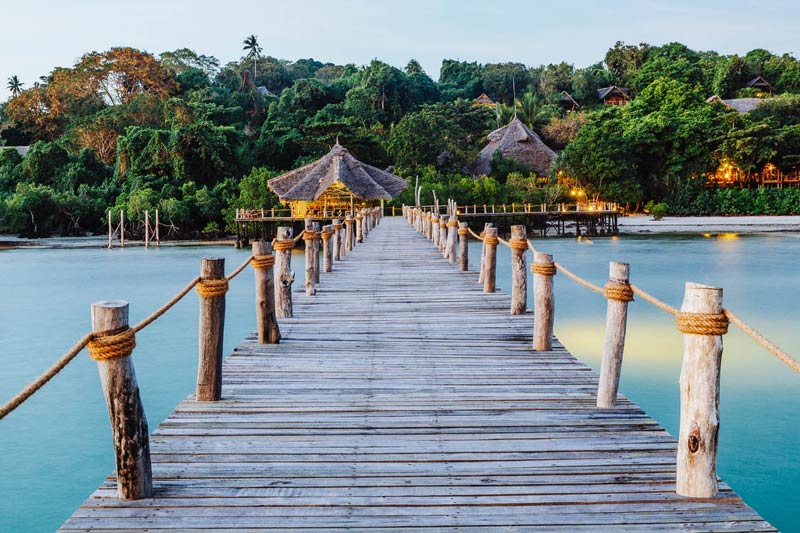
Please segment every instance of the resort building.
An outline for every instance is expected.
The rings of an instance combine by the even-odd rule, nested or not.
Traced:
[[[16,150],[20,156],[24,157],[29,150],[31,146],[0,146],[0,153],[4,150],[11,149]]]
[[[495,102],[484,93],[481,93],[473,102],[473,107],[495,107]]]
[[[758,76],[750,81],[745,85],[749,88],[753,88],[759,91],[755,96],[760,97],[767,95],[772,95],[774,91],[773,86],[762,77]]]
[[[740,113],[747,113],[755,109],[764,99],[758,98],[747,98],[723,99],[717,95],[713,95],[706,100],[707,103],[720,103]]]
[[[577,110],[580,106],[576,100],[566,91],[562,91],[558,104],[569,113]]]
[[[606,105],[610,105],[625,106],[631,99],[629,89],[624,87],[609,86],[604,88],[598,89],[598,98]]]
[[[477,160],[473,168],[473,174],[477,176],[491,174],[491,162],[495,152],[499,151],[503,157],[513,160],[520,164],[529,166],[533,172],[539,175],[547,175],[555,156],[554,152],[543,142],[539,136],[515,116],[509,124],[490,133],[487,137],[489,142],[480,152]]]
[[[723,161],[717,169],[715,173],[708,176],[708,184],[723,187],[729,187],[734,186],[746,188],[753,187],[760,187],[779,188],[800,186],[800,169],[796,168],[785,172],[770,162],[757,171],[745,172],[733,162]]]
[[[348,211],[359,208],[380,205],[381,201],[395,199],[408,185],[407,181],[388,172],[360,162],[345,148],[337,142],[330,152],[317,161],[291,171],[275,178],[268,180],[267,185],[279,198],[282,203],[290,205],[292,217],[299,218],[310,216],[320,216],[325,212],[329,216],[342,216]]]

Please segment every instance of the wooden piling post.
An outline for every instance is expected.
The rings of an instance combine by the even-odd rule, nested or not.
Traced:
[[[354,232],[353,225],[354,221],[352,215],[346,215],[345,220],[346,230],[345,247],[347,252],[352,251],[353,249]]]
[[[292,300],[292,285],[296,276],[291,269],[291,254],[294,243],[292,239],[293,231],[291,227],[278,227],[276,233],[276,241],[274,245],[275,252],[275,271],[276,275],[275,308],[276,314],[278,318],[291,318],[293,315]]]
[[[342,252],[343,244],[341,234],[343,228],[342,219],[333,219],[331,228],[333,232],[332,239],[333,261],[337,262],[341,260],[342,256]]]
[[[145,210],[145,234],[144,245],[146,249],[149,248],[150,233],[149,214],[149,210]]]
[[[552,349],[552,343],[554,320],[554,301],[553,280],[556,270],[552,256],[544,253],[535,252],[532,268],[533,275],[534,305],[533,349],[539,351],[548,351]]]
[[[630,292],[629,277],[630,268],[628,263],[610,262],[609,281],[606,286],[607,306],[606,328],[602,361],[597,396],[597,406],[603,408],[609,408],[615,405],[618,390],[625,343],[628,303],[633,298]],[[626,298],[630,294],[630,299]]]
[[[94,354],[90,344],[90,355],[96,359],[101,382],[108,410],[114,442],[118,498],[126,500],[135,500],[153,497],[151,460],[150,456],[148,427],[140,396],[134,368],[130,354],[109,357],[99,354]],[[99,337],[115,335],[128,330],[128,303],[123,301],[103,301],[92,304],[92,332]]]
[[[223,342],[225,311],[225,294],[216,294],[210,283],[207,288],[202,285],[207,281],[211,282],[225,279],[225,258],[202,258],[201,263],[201,280],[198,286],[199,300],[199,353],[196,397],[196,401],[218,401],[221,397],[223,346]]]
[[[481,249],[479,276],[478,283],[483,285],[485,277],[485,265],[486,247],[485,242],[482,242]],[[481,238],[485,237],[486,232],[491,226],[492,228],[492,223],[485,223],[484,230],[480,233]]]
[[[464,272],[468,271],[468,240],[469,238],[468,223],[460,222],[458,230],[458,256],[460,271]]]
[[[277,265],[277,256],[273,255],[272,244],[267,241],[253,241],[252,246],[253,260],[252,264],[255,275],[255,294],[258,342],[262,344],[279,344],[281,335],[277,319],[277,312],[276,307],[277,297],[275,283],[275,271],[273,265]],[[291,301],[290,303],[289,313],[291,316]],[[291,255],[291,249],[287,252]]]
[[[355,217],[356,230],[355,239],[356,243],[363,242],[363,216],[361,212],[358,212]]]
[[[157,208],[155,211],[155,221],[154,230],[156,245],[156,247],[160,247],[159,228],[159,212]]]
[[[447,226],[447,238],[445,254],[450,264],[455,263],[457,254],[457,238],[458,220],[457,216],[454,215],[449,218]]]
[[[313,235],[312,248],[313,256],[314,278],[315,284],[320,284],[320,258],[321,254],[320,243],[321,239],[320,222],[313,222]]]
[[[438,214],[434,213],[431,217],[431,240],[434,246],[439,247],[439,243],[440,235],[439,227],[440,219]]]
[[[312,219],[310,217],[305,219],[304,224],[304,230],[303,239],[305,247],[305,293],[310,296],[315,295],[315,279],[314,264],[315,260],[314,256],[313,245],[314,240],[313,235],[314,232]]]
[[[124,239],[125,241],[125,237],[124,230],[125,232],[124,214],[124,210],[120,209],[120,246],[124,248],[125,244]]]
[[[511,247],[511,274],[512,282],[510,315],[525,314],[527,308],[527,263],[526,259],[527,243],[527,237],[525,225],[513,225],[511,228],[511,237],[509,243]]]
[[[439,232],[438,247],[444,257],[446,258],[445,252],[446,248],[447,238],[447,229],[448,215],[441,215],[439,221]]]
[[[694,283],[686,283],[684,300],[677,320],[678,328],[684,335],[684,353],[680,379],[680,396],[681,400],[676,479],[676,491],[679,495],[698,498],[711,498],[718,494],[716,467],[719,425],[719,393],[721,360],[723,348],[722,336],[727,330],[727,320],[723,314],[723,289]]]
[[[107,218],[108,220],[108,246],[107,244],[108,249],[112,249],[112,239],[113,235],[112,222],[112,218],[111,209],[110,211],[109,209]]]
[[[485,264],[484,287],[484,293],[494,293],[496,289],[496,247],[499,242],[497,238],[498,228],[491,227],[485,230],[484,243],[486,249]]]
[[[332,225],[325,225],[322,229],[321,235],[323,246],[323,271],[327,273],[332,271],[333,255],[333,247],[332,238],[334,233]]]

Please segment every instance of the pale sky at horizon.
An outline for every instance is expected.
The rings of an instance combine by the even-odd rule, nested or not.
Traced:
[[[796,28],[800,18],[800,3],[783,0],[750,1],[620,0],[609,2],[574,0],[566,4],[519,1],[496,4],[488,0],[409,0],[389,3],[376,0],[307,0],[288,2],[270,0],[223,3],[206,0],[149,0],[108,2],[97,0],[40,0],[28,2],[0,0],[0,103],[8,98],[7,79],[17,74],[27,87],[57,66],[71,66],[83,53],[127,45],[155,53],[186,47],[218,58],[223,64],[242,56],[242,39],[256,33],[266,55],[292,60],[309,57],[325,62],[365,64],[375,57],[401,68],[413,57],[437,80],[441,59],[449,58],[482,62],[518,61],[533,66],[564,61],[582,67],[602,60],[606,50],[616,42],[662,44],[677,40],[696,50],[715,50],[722,54],[743,53],[756,47],[797,56],[800,46]]]

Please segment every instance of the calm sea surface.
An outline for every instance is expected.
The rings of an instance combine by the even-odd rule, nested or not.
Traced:
[[[132,324],[147,315],[198,273],[200,257],[225,257],[229,271],[246,258],[246,253],[227,247],[166,247],[158,250],[135,248],[108,250],[16,250],[0,252],[0,402],[5,401],[55,360],[90,327],[90,302],[105,299],[130,300]],[[579,274],[601,285],[606,280],[609,260],[629,261],[632,281],[675,306],[680,305],[685,280],[724,286],[725,304],[791,353],[800,355],[800,281],[800,234],[739,236],[654,236],[540,241],[538,245]],[[114,468],[109,424],[95,365],[84,353],[15,413],[0,422],[0,531],[44,531],[56,529]],[[762,515],[783,531],[800,531],[800,378],[734,328],[725,338],[722,379],[719,468],[722,478]],[[670,318],[645,302],[631,304],[621,390],[675,435],[678,422],[678,385],[683,343]],[[151,431],[193,389],[196,378],[197,300],[192,294],[138,336],[135,365]],[[560,275],[556,279],[556,335],[578,357],[599,371],[606,301]],[[248,269],[232,283],[227,302],[226,352],[255,327],[252,271]],[[498,286],[510,290],[508,249],[499,247]],[[302,255],[295,253],[292,268],[302,277]],[[471,247],[471,258],[477,258],[478,247]]]

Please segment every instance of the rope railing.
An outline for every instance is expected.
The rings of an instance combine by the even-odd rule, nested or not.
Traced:
[[[85,335],[49,368],[17,394],[0,407],[0,421],[21,405],[59,373],[85,348],[92,342],[100,338],[106,338],[90,332]],[[194,278],[168,301],[134,326],[128,328],[133,334],[138,333],[163,315],[171,308],[181,300],[194,288],[204,282],[200,276]],[[229,275],[221,280],[212,281],[224,281],[227,291],[227,283],[234,278],[253,260],[251,255]],[[210,294],[213,296],[222,294]]]

